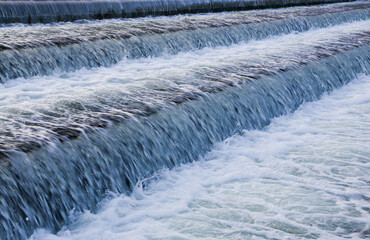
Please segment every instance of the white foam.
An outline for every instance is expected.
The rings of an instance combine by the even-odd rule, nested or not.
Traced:
[[[88,212],[71,215],[75,218],[72,225],[64,227],[56,236],[41,228],[35,232],[31,239],[172,239],[296,239],[309,237],[323,239],[366,238],[365,231],[369,234],[370,152],[370,76],[364,76],[314,103],[307,103],[294,113],[273,120],[264,130],[246,131],[241,135],[234,136],[217,145],[202,160],[170,170],[163,170],[151,179],[144,181],[145,191],[140,183],[131,196],[120,195],[106,200],[96,214]]]
[[[152,85],[180,87],[186,91],[194,91],[194,86],[198,85],[197,73],[202,72],[202,69],[215,69],[227,66],[233,66],[237,63],[247,63],[258,67],[265,66],[272,67],[278,65],[290,65],[297,61],[297,56],[309,56],[315,52],[317,46],[329,45],[341,38],[349,35],[370,30],[370,20],[344,24],[323,29],[312,30],[302,33],[295,33],[282,36],[278,36],[263,40],[238,44],[228,47],[218,47],[214,49],[207,48],[201,50],[154,58],[145,58],[133,60],[125,59],[113,66],[108,68],[83,69],[75,72],[67,73],[56,72],[52,76],[39,76],[28,79],[19,78],[0,85],[0,111],[6,111],[6,108],[31,109],[37,108],[41,105],[51,105],[64,100],[70,100],[83,101],[94,100],[96,95],[103,93],[122,92],[129,92],[134,88],[150,89]]]

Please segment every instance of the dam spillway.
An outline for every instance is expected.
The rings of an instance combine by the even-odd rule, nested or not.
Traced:
[[[347,2],[351,0],[284,0],[280,1],[264,0],[192,0],[188,1],[180,0],[129,0],[125,1],[121,0],[105,1],[96,0],[90,1],[70,1],[66,0],[52,1],[6,1],[2,0],[0,3],[0,23],[44,23],[64,21],[73,21],[83,19],[99,19],[122,18],[132,18],[150,16],[175,15],[178,14],[215,12],[245,10],[268,8],[273,8],[303,5],[310,5],[326,3],[343,2]]]
[[[168,19],[155,19],[124,22],[101,22],[86,24],[47,26],[39,26],[22,28],[12,27],[1,29],[2,40],[0,44],[0,81],[3,82],[10,78],[25,77],[50,74],[57,68],[63,71],[72,71],[83,68],[102,67],[107,67],[118,62],[124,58],[131,58],[154,57],[164,54],[176,54],[182,51],[188,51],[208,47],[225,46],[253,39],[260,39],[275,35],[291,33],[296,31],[301,32],[314,28],[340,24],[344,22],[367,19],[369,15],[369,3],[340,5],[336,8],[331,6],[305,7],[289,9],[275,10],[251,11],[248,15],[238,12],[219,15],[211,15],[183,17],[181,16]]]
[[[241,11],[247,9],[222,9],[240,11],[131,19],[117,19],[80,22],[37,24],[3,24],[0,28],[0,202],[0,235],[2,239],[17,239],[38,238],[38,234],[32,235],[36,229],[45,229],[53,234],[73,224],[70,211],[97,213],[108,192],[129,195],[145,180],[165,168],[171,169],[197,160],[213,149],[214,145],[246,130],[261,130],[270,125],[272,119],[294,112],[304,103],[319,100],[323,94],[342,87],[360,76],[370,74],[370,3],[366,1],[287,7],[291,5],[303,5],[296,1],[281,1],[282,5],[259,7],[268,9]],[[141,4],[154,3],[168,4],[170,1],[137,1]],[[64,7],[71,2],[56,1]],[[265,3],[269,1],[247,1],[257,3]],[[193,12],[219,12],[198,10]]]

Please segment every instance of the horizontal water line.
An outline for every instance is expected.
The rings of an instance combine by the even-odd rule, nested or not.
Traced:
[[[18,25],[3,27],[0,33],[0,44],[1,50],[15,50],[25,48],[32,48],[51,45],[62,46],[88,41],[93,41],[107,39],[123,39],[148,35],[163,34],[191,30],[196,30],[220,27],[228,27],[236,25],[250,24],[254,24],[279,20],[284,20],[292,18],[316,16],[320,15],[353,11],[354,14],[358,13],[354,10],[362,10],[370,8],[370,3],[366,2],[357,2],[353,3],[346,3],[305,7],[286,8],[275,10],[258,10],[252,11],[230,12],[213,14],[177,16],[171,17],[145,18],[127,21],[119,20],[94,21],[74,23],[52,24],[42,24],[29,26],[25,25]]]
[[[279,1],[267,0],[186,0],[136,0],[123,1],[118,0],[114,1],[0,1],[0,23],[12,23],[16,22],[23,23],[43,23],[63,21],[74,21],[80,19],[98,19],[121,18],[130,18],[150,16],[184,14],[187,13],[198,13],[228,11],[245,10],[265,8],[273,8],[303,5],[308,5],[341,2],[347,2],[351,0],[283,0]]]

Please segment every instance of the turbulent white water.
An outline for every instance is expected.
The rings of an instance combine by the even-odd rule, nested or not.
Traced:
[[[25,109],[29,110],[43,104],[48,105],[64,99],[76,99],[80,100],[92,98],[102,92],[130,92],[136,88],[151,88],[156,85],[163,86],[179,87],[187,91],[194,91],[194,85],[199,85],[197,77],[190,77],[208,69],[216,69],[224,67],[231,67],[236,64],[250,63],[257,67],[280,67],[293,66],[303,60],[316,60],[319,46],[323,48],[337,43],[339,39],[363,32],[370,31],[370,20],[347,23],[323,29],[317,29],[301,33],[296,33],[273,37],[263,40],[237,44],[229,47],[207,48],[201,50],[155,58],[146,58],[134,60],[124,60],[109,68],[102,67],[89,70],[85,69],[70,73],[58,73],[48,76],[39,76],[28,79],[20,78],[0,85],[0,110],[7,112],[5,107]]]
[[[128,59],[122,61],[114,66],[107,68],[86,69],[68,73],[58,73],[48,76],[39,76],[28,79],[15,79],[0,85],[0,118],[5,121],[0,122],[2,136],[1,140],[9,145],[13,144],[18,146],[38,140],[38,144],[44,142],[52,142],[56,137],[54,133],[71,134],[59,128],[69,125],[68,130],[72,127],[79,132],[84,131],[91,126],[100,126],[106,123],[99,116],[109,113],[120,116],[131,116],[137,114],[146,114],[146,108],[137,103],[145,103],[149,108],[158,109],[174,103],[181,103],[192,95],[201,95],[218,88],[223,89],[231,85],[243,84],[247,77],[259,78],[265,75],[281,72],[318,60],[356,46],[360,46],[367,42],[367,33],[370,29],[370,20],[347,23],[322,29],[316,29],[301,33],[294,33],[262,40],[236,44],[228,47],[208,48],[200,50],[154,58],[148,58],[132,60]],[[14,140],[15,136],[21,136],[23,140],[18,139]],[[72,136],[79,135],[72,132]],[[221,77],[221,73],[226,76]]]
[[[359,2],[262,10],[141,18],[127,21],[117,20],[96,21],[92,19],[184,13],[249,9],[248,5],[240,6],[241,2],[256,3],[254,7],[275,7],[338,1],[334,0],[288,0],[284,1],[204,0],[185,1],[169,0],[114,2],[114,4],[155,3],[152,9],[117,12],[107,9],[112,2],[34,2],[18,3],[0,0],[0,5],[11,7],[0,18],[0,55],[0,239],[206,239],[229,239],[370,238],[369,219],[369,116],[370,64],[370,2]],[[320,101],[324,93],[341,88],[359,76],[363,77]],[[184,10],[181,4],[197,3],[207,3]],[[156,3],[172,3],[175,9],[164,9]],[[23,24],[11,22],[54,22],[49,24]],[[80,19],[91,19],[70,23],[53,23]],[[102,12],[82,10],[82,5]],[[33,14],[27,15],[30,5],[35,6]],[[57,9],[63,7],[65,15]]]
[[[324,239],[365,238],[370,236],[370,179],[369,175],[370,165],[370,76],[363,76],[340,89],[316,102],[303,104],[296,112],[273,120],[271,124],[262,130],[246,131],[241,135],[234,136],[217,145],[200,161],[170,170],[163,170],[154,177],[138,185],[131,196],[114,196],[102,203],[101,208],[97,214],[87,212],[80,214],[73,214],[73,224],[65,227],[56,235],[49,234],[46,230],[37,230],[31,239],[194,239],[296,239],[301,238]]]

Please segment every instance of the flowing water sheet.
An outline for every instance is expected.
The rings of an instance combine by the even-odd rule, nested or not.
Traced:
[[[271,0],[89,0],[91,1],[81,0],[74,1],[68,0],[39,0],[35,1],[29,0],[0,0],[0,23],[43,23],[61,21],[73,21],[81,19],[98,19],[121,18],[132,18],[148,16],[167,15],[172,15],[190,13],[219,12],[224,11],[232,11],[269,8],[275,8],[302,5],[310,5],[326,3],[344,2],[348,2],[353,0],[281,0],[277,1]]]
[[[370,194],[369,178],[370,162],[370,76],[363,76],[353,82],[314,103],[306,103],[294,113],[274,119],[270,125],[261,130],[245,131],[240,135],[236,135],[218,144],[198,162],[181,166],[174,169],[161,171],[154,177],[143,181],[136,186],[131,196],[116,196],[103,202],[100,210],[95,214],[88,212],[74,215],[74,222],[55,235],[49,234],[44,230],[38,230],[31,239],[57,240],[66,239],[259,239],[298,239],[302,238],[315,239],[367,239],[370,235]]]
[[[30,24],[4,24],[0,29],[0,239],[9,239],[48,238],[59,232],[59,237],[83,238],[89,238],[95,233],[104,238],[104,231],[113,238],[168,238],[172,236],[188,238],[243,238],[243,236],[272,238],[368,237],[368,230],[364,220],[368,209],[366,193],[353,195],[363,202],[354,202],[352,207],[348,205],[352,198],[340,199],[341,191],[367,191],[366,178],[360,173],[350,181],[335,160],[323,160],[338,178],[329,179],[323,166],[313,169],[313,159],[307,159],[307,172],[303,172],[300,160],[284,173],[284,162],[291,163],[288,142],[285,153],[278,152],[283,148],[284,134],[279,130],[271,139],[261,136],[277,122],[289,120],[289,116],[303,104],[319,100],[322,95],[344,86],[360,76],[370,74],[370,6],[368,1],[260,10],[187,15],[126,20],[83,21],[70,23]],[[218,159],[226,159],[230,155],[231,166],[224,160],[224,173],[214,173],[220,184],[203,183],[205,178],[212,180],[212,172],[202,179],[194,169],[194,184],[213,190],[207,193],[200,187],[194,187],[194,194],[182,183],[176,185],[185,195],[173,195],[179,200],[178,208],[169,209],[157,207],[161,200],[146,206],[157,209],[158,218],[150,219],[151,213],[139,208],[141,195],[146,200],[148,194],[162,194],[156,186],[167,186],[169,191],[175,191],[170,177],[167,181],[151,177],[167,178],[180,171],[179,180],[186,169],[211,164]],[[226,222],[238,212],[237,207],[224,212],[208,210],[213,206],[222,208],[222,195],[232,183],[217,177],[221,175],[235,179],[241,171],[257,178],[256,186],[246,178],[236,182],[235,190],[240,185],[240,200],[235,194],[235,204],[245,199],[250,206],[260,201],[259,217],[247,212],[233,225]],[[220,143],[236,134],[229,142],[246,141],[245,136],[255,137],[257,142],[251,141],[245,150],[237,149],[236,142],[234,156],[231,150],[221,150]],[[317,156],[313,143],[302,144],[304,137],[293,136],[292,141],[310,149],[312,156]],[[363,148],[367,141],[361,132],[348,146]],[[286,126],[286,134],[301,126],[292,122]],[[326,146],[328,156],[336,160],[337,155]],[[202,202],[212,198],[216,200],[203,208]],[[302,202],[295,207],[284,196],[291,196],[293,202]],[[311,214],[315,202],[323,207]],[[250,169],[237,161],[246,159]],[[324,210],[331,211],[333,218],[326,217]],[[104,223],[108,215],[115,218],[109,223]],[[105,215],[106,208],[118,214]],[[260,196],[271,191],[274,197]],[[306,154],[303,146],[296,154]],[[320,196],[332,200],[322,203]],[[199,165],[190,163],[204,158]],[[336,134],[326,127],[329,136]],[[231,197],[225,194],[225,205]],[[274,169],[282,175],[273,175]],[[162,169],[175,169],[162,173]],[[127,205],[114,207],[114,203]],[[148,231],[157,226],[158,231]],[[266,159],[258,156],[266,153]],[[338,154],[342,149],[338,143]]]

